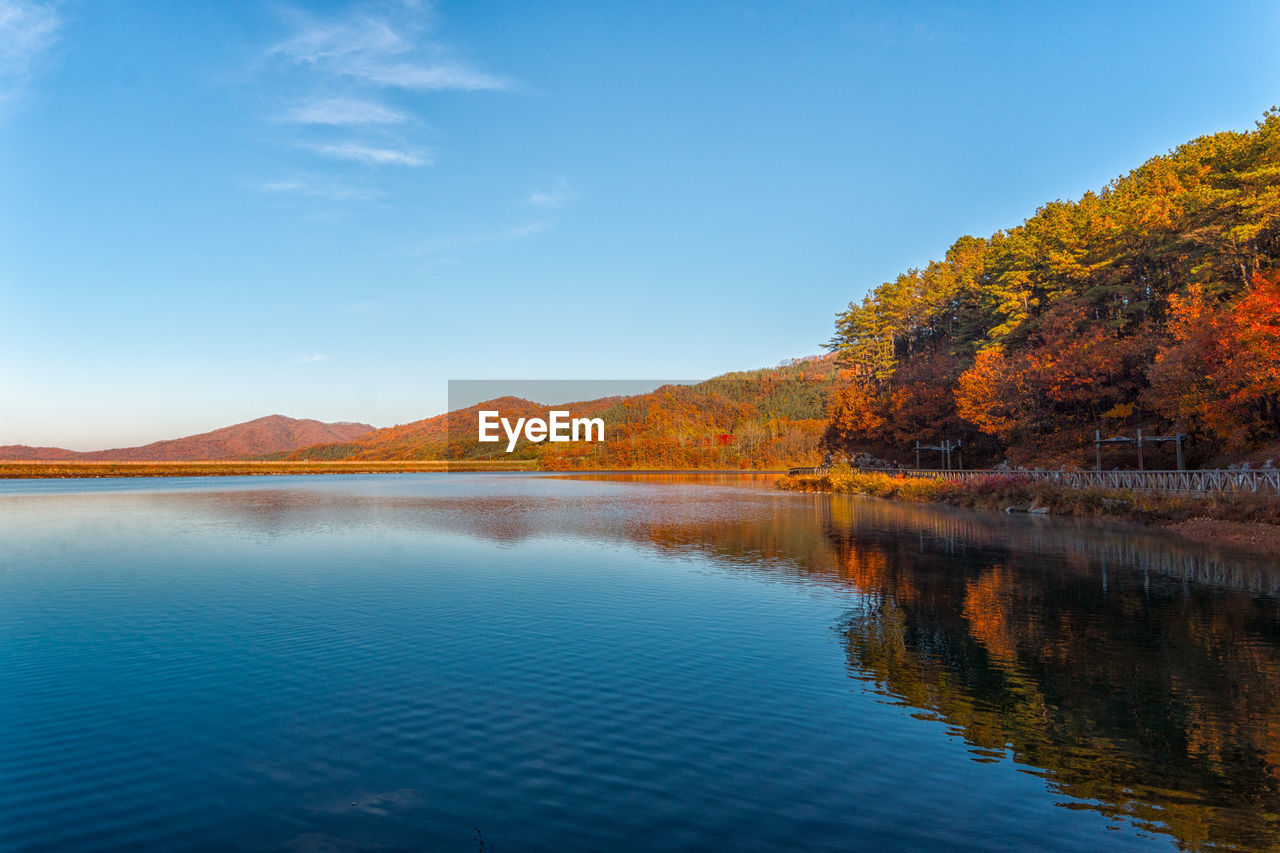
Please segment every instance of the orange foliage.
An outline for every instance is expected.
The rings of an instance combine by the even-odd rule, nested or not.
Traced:
[[[1250,287],[1236,302],[1215,306],[1200,288],[1192,288],[1187,296],[1172,298],[1171,342],[1158,353],[1150,372],[1151,388],[1149,398],[1153,407],[1169,417],[1210,433],[1239,447],[1262,434],[1280,434],[1280,270],[1269,275],[1256,275]]]
[[[971,422],[984,432],[1008,442],[1027,424],[1028,397],[1023,379],[1018,368],[1007,359],[1002,349],[994,348],[977,354],[972,366],[959,377],[955,394],[956,407],[960,417]]]
[[[866,437],[884,425],[884,419],[880,412],[880,402],[875,398],[874,393],[866,384],[856,381],[846,386],[832,391],[827,400],[827,413],[829,420],[825,436],[825,443],[834,447],[847,446],[866,439]]]

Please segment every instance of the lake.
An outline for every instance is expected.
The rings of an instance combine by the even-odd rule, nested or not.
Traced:
[[[775,491],[770,476],[402,475],[0,482],[0,850],[477,850],[476,829],[496,852],[584,850],[1064,850],[1275,849],[1280,843],[1280,564],[1137,527]]]

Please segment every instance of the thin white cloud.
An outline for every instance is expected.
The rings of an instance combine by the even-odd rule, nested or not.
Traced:
[[[284,121],[301,124],[336,126],[375,124],[380,125],[405,123],[409,118],[408,114],[374,101],[351,98],[329,98],[301,104],[286,112],[282,117]]]
[[[293,364],[299,365],[304,364],[314,363],[327,360],[328,356],[320,353],[316,353],[311,355],[298,357],[293,360]]]
[[[551,228],[551,223],[544,221],[534,221],[517,226],[509,230],[510,236],[517,238],[532,236],[546,231]]]
[[[0,0],[0,101],[7,100],[17,95],[28,81],[40,59],[56,42],[62,23],[57,11],[51,4],[31,2],[27,0]]]
[[[525,239],[550,230],[554,223],[544,220],[534,220],[499,230],[446,236],[428,239],[419,245],[418,254],[433,254],[444,251],[457,249],[473,245],[500,241]]]
[[[377,14],[370,12],[354,12],[336,20],[323,21],[302,15],[293,34],[270,49],[268,55],[333,76],[380,86],[419,90],[499,90],[509,88],[509,82],[498,76],[470,68],[458,62],[441,58],[443,48],[424,39],[426,23],[415,4]]]
[[[293,180],[286,180],[282,181],[273,181],[265,183],[260,188],[266,192],[298,192],[306,190],[308,186],[305,182]]]
[[[430,165],[433,161],[425,152],[392,148],[376,147],[356,142],[324,143],[308,144],[304,146],[319,155],[327,158],[354,161],[373,166],[392,165],[411,167]]]
[[[552,209],[562,207],[572,200],[573,194],[565,180],[561,177],[549,186],[536,189],[530,192],[526,200],[530,204],[536,207]]]
[[[455,64],[439,64],[428,66],[415,65],[411,63],[398,63],[367,67],[362,73],[365,78],[374,84],[415,90],[453,90],[470,91],[503,90],[509,88],[509,83],[500,77]]]
[[[270,48],[267,54],[280,56],[302,64],[321,65],[328,63],[340,63],[353,57],[384,56],[402,54],[412,50],[413,44],[395,30],[389,21],[364,14],[352,14],[344,20],[322,22],[303,14],[297,16],[299,23],[292,35]]]
[[[259,190],[267,194],[278,195],[304,196],[335,201],[360,200],[373,200],[381,197],[383,193],[367,188],[349,185],[320,176],[305,176],[264,182],[258,186]]]

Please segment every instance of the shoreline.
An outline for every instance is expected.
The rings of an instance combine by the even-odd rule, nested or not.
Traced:
[[[958,482],[939,479],[910,479],[837,467],[825,475],[786,475],[775,484],[781,490],[844,494],[857,494],[915,503],[941,503],[983,510],[1119,520],[1167,529],[1185,538],[1204,543],[1227,545],[1270,556],[1280,555],[1280,496],[1244,493],[1193,495],[1176,493],[1074,488],[1035,481],[1012,474],[971,481]]]
[[[684,474],[711,475],[757,475],[778,476],[786,473],[786,469],[655,469],[651,468],[553,469],[540,468],[536,460],[367,460],[291,461],[269,460],[225,461],[186,461],[12,460],[0,462],[0,480],[47,479],[89,479],[123,477],[291,476],[330,474],[463,473],[492,472],[526,472],[557,476],[623,475],[652,476]]]
[[[1171,530],[1181,536],[1194,541],[1213,544],[1224,544],[1272,556],[1280,555],[1280,525],[1268,524],[1249,524],[1202,517],[1160,524],[1163,528]]]
[[[0,461],[0,479],[86,479],[128,477],[278,476],[285,475],[404,473],[479,471],[517,471],[534,470],[531,464],[517,461],[501,462],[433,460],[380,461],[335,460],[331,461],[96,461]]]

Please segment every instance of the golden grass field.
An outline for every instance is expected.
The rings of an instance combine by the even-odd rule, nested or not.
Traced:
[[[474,461],[185,461],[151,462],[45,461],[0,461],[0,479],[221,476],[345,474],[536,470],[536,463],[529,461],[496,462]]]

